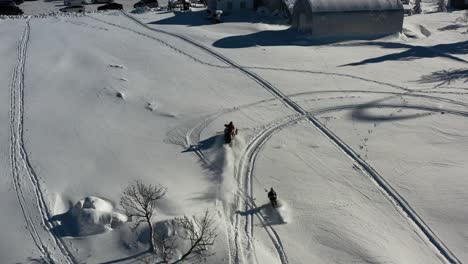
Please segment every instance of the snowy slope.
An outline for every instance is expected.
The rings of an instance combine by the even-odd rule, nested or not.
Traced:
[[[0,134],[0,147],[1,153],[0,164],[0,171],[2,176],[0,179],[0,208],[5,209],[2,215],[0,223],[3,227],[0,231],[0,236],[3,238],[9,237],[8,241],[2,242],[0,249],[0,254],[5,263],[15,263],[15,256],[38,256],[39,254],[32,241],[29,233],[25,228],[26,224],[18,203],[18,198],[15,192],[15,185],[11,176],[10,149],[9,143],[10,139],[10,133],[9,129],[10,119],[10,87],[12,82],[12,78],[17,62],[17,52],[16,48],[17,40],[21,37],[24,27],[24,21],[0,21],[0,33],[4,36],[9,36],[2,39],[2,44],[0,47],[0,54],[2,61],[0,74],[2,82],[0,92],[0,104],[1,108],[0,115],[0,121],[2,125],[2,131]],[[14,209],[9,211],[7,208]]]
[[[226,24],[208,25],[200,13],[147,13],[131,16],[118,12],[88,14],[82,17],[60,16],[26,19],[0,20],[2,43],[0,47],[2,87],[0,120],[4,132],[0,134],[2,182],[0,192],[2,236],[11,238],[1,242],[0,257],[8,263],[38,261],[49,263],[132,263],[145,255],[144,235],[135,235],[128,224],[102,234],[79,237],[69,236],[56,220],[83,197],[94,196],[110,202],[107,207],[117,206],[122,189],[132,178],[166,185],[170,191],[159,207],[155,222],[187,214],[200,214],[207,207],[216,215],[218,237],[210,263],[384,263],[435,263],[466,260],[465,222],[466,186],[463,176],[467,163],[465,156],[467,144],[466,125],[467,105],[465,77],[442,82],[425,78],[445,69],[466,69],[466,36],[462,30],[439,30],[460,17],[462,12],[450,13],[447,20],[438,14],[410,17],[404,26],[413,31],[421,30],[421,25],[433,33],[427,36],[418,31],[418,40],[395,36],[378,40],[318,45],[280,25],[268,25],[249,14],[228,17]],[[239,135],[231,147],[222,144],[222,125],[231,120],[239,127]],[[268,205],[264,188],[277,188],[282,206],[277,212]],[[377,179],[384,179],[394,188],[389,190]]]

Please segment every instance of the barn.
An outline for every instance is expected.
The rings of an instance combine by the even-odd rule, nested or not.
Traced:
[[[387,35],[402,31],[404,12],[403,6],[400,0],[297,0],[294,5],[292,15],[292,26],[301,32],[310,33],[315,36],[336,37],[359,37],[364,36]]]

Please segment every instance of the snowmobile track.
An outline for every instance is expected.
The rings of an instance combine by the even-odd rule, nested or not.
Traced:
[[[136,18],[122,11],[122,14],[143,27],[152,31],[172,36],[200,48],[221,61],[237,69],[255,81],[279,99],[289,108],[301,115],[306,116],[309,122],[358,165],[360,170],[371,177],[379,187],[383,189],[388,197],[392,199],[420,229],[434,246],[446,259],[449,263],[461,263],[458,259],[436,235],[422,219],[417,214],[403,197],[374,169],[365,161],[349,146],[344,142],[330,130],[322,124],[319,120],[312,116],[308,116],[307,112],[277,88],[261,77],[224,56],[205,46],[181,35],[163,30],[150,27]]]
[[[183,51],[176,47],[161,39],[129,28],[113,23],[102,20],[97,18],[93,16],[87,15],[87,17],[102,23],[115,27],[129,31],[134,33],[138,35],[146,37],[156,41],[164,46],[165,46],[174,51],[177,53],[181,54],[196,62],[200,64],[209,66],[210,67],[220,68],[224,69],[227,68],[231,68],[230,66],[220,65],[218,65],[203,61],[199,59],[184,51]]]
[[[25,146],[23,137],[24,109],[24,79],[27,50],[30,34],[30,19],[27,18],[25,28],[17,46],[17,58],[10,86],[10,152],[11,172],[14,186],[18,199],[22,213],[24,216],[28,230],[34,243],[39,251],[42,259],[46,263],[76,263],[62,239],[54,235],[52,231],[54,225],[49,221],[50,217],[46,199],[41,190],[39,179],[31,165]]]
[[[409,88],[390,83],[370,79],[359,76],[349,74],[333,72],[318,71],[298,69],[251,66],[240,66],[246,69],[251,69],[288,72],[308,74],[334,76],[352,79],[376,84],[404,91],[408,93],[417,93],[430,94],[434,93],[445,94],[460,94],[453,92],[445,92],[420,90],[413,90]],[[180,54],[189,58],[196,62],[206,66],[224,69],[233,69],[238,67],[226,65],[219,65],[204,61],[185,52],[163,40],[147,34],[110,22],[105,21],[89,15],[87,17],[102,23],[132,32],[139,35],[152,39],[158,42]],[[453,102],[453,103],[458,101],[445,98],[435,97],[442,101]],[[150,27],[143,24],[144,27],[151,30],[155,31],[158,30]],[[126,17],[134,18],[121,11]],[[172,34],[169,32],[163,32],[166,34]],[[414,95],[417,96],[426,97],[423,95]],[[101,28],[94,26],[90,26],[92,27]]]
[[[233,210],[237,210],[244,206],[245,211],[258,207],[253,198],[253,173],[255,169],[255,163],[257,155],[261,150],[264,145],[271,137],[275,133],[309,117],[300,114],[287,117],[260,131],[251,141],[244,152],[240,160],[236,177],[239,180],[244,179],[244,185],[238,181],[241,194],[245,199],[243,205],[239,199],[236,200],[236,206]],[[188,131],[186,138],[186,146],[190,145],[202,162],[209,166],[211,166],[209,161],[200,149],[197,148],[190,144],[200,141],[200,134],[205,127],[221,115],[235,110],[223,111],[219,114],[213,115],[201,121]],[[260,212],[254,214],[264,228],[277,251],[280,259],[282,263],[288,263],[288,259],[279,237],[274,227],[266,225],[264,217]],[[343,111],[348,110],[358,110],[366,104],[349,104],[323,108],[308,112],[308,115],[318,115],[326,113]],[[450,114],[468,117],[468,112],[449,109],[442,109],[438,107],[432,107],[421,105],[405,104],[406,108],[436,113],[443,111]],[[238,250],[241,243],[240,239],[239,228],[241,221],[239,217],[231,215],[234,228],[235,245],[231,242],[234,238],[228,230],[228,242],[231,247]],[[253,230],[253,221],[254,215],[248,215],[245,221],[245,233],[247,237],[247,248],[252,248]],[[372,108],[399,108],[403,105],[387,104],[373,105]],[[238,251],[233,251],[231,257],[231,261],[235,263],[239,262]],[[251,106],[250,104],[245,107]]]
[[[245,152],[239,166],[242,169],[238,172],[245,175],[245,188],[248,193],[243,193],[246,198],[245,211],[258,207],[254,200],[253,187],[253,173],[255,169],[255,164],[257,155],[268,140],[277,132],[290,126],[295,124],[300,121],[309,118],[308,116],[300,115],[287,117],[282,121],[261,131],[252,139]],[[261,212],[255,213],[255,215],[263,226],[278,252],[282,263],[288,263],[287,255],[286,255],[279,236],[273,227],[265,224],[265,219]],[[363,105],[343,105],[339,106],[319,109],[308,113],[309,116],[332,112],[336,112],[353,109],[358,109]],[[253,238],[253,215],[247,217],[245,229],[248,238]],[[438,112],[442,109],[417,105],[408,105],[408,108],[421,110],[431,112]],[[464,112],[453,110],[444,109],[442,110],[448,113],[468,117],[468,112]],[[385,104],[380,107],[394,108],[399,107],[398,105]],[[242,177],[239,174],[238,179]]]
[[[254,161],[249,150],[256,150],[251,146],[256,146],[257,141],[263,145],[274,131],[279,129],[291,123],[288,117],[288,122],[275,126],[269,128],[261,132],[257,139],[261,137],[262,141],[256,140],[250,143],[240,160],[238,167],[239,169],[235,171],[237,182],[242,193],[242,189],[247,189],[249,195],[243,192],[245,197],[248,197],[247,204],[242,204],[242,199],[237,195],[234,202],[233,209],[228,211],[226,219],[230,218],[231,223],[228,222],[228,244],[230,247],[230,263],[239,263],[244,256],[241,238],[241,218],[239,214],[234,214],[228,212],[237,211],[245,207],[255,206],[253,201],[250,197],[253,190],[251,185],[252,180],[248,178],[252,174]],[[211,122],[216,118],[209,118],[204,120],[188,132],[187,137],[187,144],[192,146],[192,149],[195,153],[206,166],[211,166],[210,162],[199,148],[193,147],[192,143],[199,137],[199,133]],[[272,226],[266,225],[263,215],[257,213],[256,215],[262,224],[271,240],[278,253],[281,263],[285,264],[289,263],[285,251],[278,234]],[[253,219],[247,219],[245,224],[246,228],[245,232],[247,237],[248,248],[252,248]],[[249,164],[243,164],[249,160]],[[241,183],[242,179],[244,179],[244,183]]]

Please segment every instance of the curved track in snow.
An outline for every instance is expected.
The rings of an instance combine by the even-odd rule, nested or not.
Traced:
[[[268,91],[279,100],[287,107],[302,116],[303,116],[331,142],[349,158],[354,161],[359,169],[365,174],[371,177],[374,181],[384,192],[387,197],[394,201],[397,206],[400,207],[405,214],[420,230],[447,261],[451,263],[460,263],[456,256],[452,253],[408,203],[393,187],[388,184],[382,176],[364,160],[348,145],[318,120],[314,116],[310,116],[307,111],[286,95],[279,89],[255,73],[211,49],[182,35],[150,27],[136,18],[124,12],[120,12],[126,17],[143,27],[149,30],[174,37],[194,46],[199,48],[229,66],[237,69],[242,73],[256,82]],[[402,88],[407,92],[418,92],[413,90]],[[129,30],[130,29],[114,24],[114,26]],[[143,33],[133,30],[136,34],[143,34]],[[99,20],[110,25],[111,23]],[[401,88],[398,85],[393,88]]]
[[[442,88],[463,89],[465,88],[449,87],[437,87],[425,89],[415,90],[400,85],[371,79],[355,75],[343,73],[299,69],[253,66],[237,65],[245,69],[276,71],[318,75],[323,75],[347,78],[380,85],[404,91],[408,93],[427,94],[463,94],[465,93],[434,91],[430,91],[436,88]],[[86,16],[92,19],[105,24],[132,32],[139,35],[152,39],[160,43],[179,54],[180,54],[192,60],[197,63],[211,67],[225,69],[235,69],[239,67],[228,65],[220,65],[208,62],[194,56],[172,45],[166,41],[148,34],[120,25],[97,18],[93,16]],[[120,12],[127,17],[135,21],[139,24],[148,29],[173,36],[178,38],[182,37],[185,39],[186,37],[158,29],[152,28],[128,14],[124,12]],[[457,102],[457,101],[446,98],[434,97],[448,102]],[[196,45],[199,49],[200,46]],[[400,93],[394,93],[398,95]],[[194,44],[190,42],[189,44]]]
[[[358,110],[362,108],[385,108],[398,109],[402,107],[409,109],[425,111],[429,113],[439,113],[441,110],[447,113],[464,117],[468,117],[468,112],[449,109],[442,109],[438,107],[431,107],[422,105],[410,104],[401,105],[397,104],[382,104],[370,106],[363,104],[350,104],[323,108],[308,112],[307,115],[297,115],[286,117],[281,121],[267,127],[256,134],[245,149],[239,162],[236,178],[238,179],[239,195],[236,201],[236,208],[233,210],[244,209],[246,211],[258,207],[254,200],[252,175],[255,169],[255,165],[256,157],[263,147],[274,134],[293,125],[302,120],[305,120],[311,116],[316,116],[321,114],[337,112],[348,110]],[[245,234],[247,238],[247,248],[252,247],[251,241],[253,238],[253,219],[255,215],[267,233],[275,248],[282,263],[288,263],[288,258],[278,234],[273,226],[265,224],[265,220],[262,212],[256,212],[252,215],[247,215],[245,222]],[[214,118],[207,119],[197,125],[187,134],[187,138],[200,138],[200,133]],[[231,219],[234,229],[233,239],[236,239],[236,244],[241,244],[239,231],[242,221],[237,213],[235,218]],[[194,151],[205,164],[209,165],[210,161],[205,156],[201,150],[192,145]]]
[[[25,28],[17,46],[17,58],[15,67],[10,86],[10,152],[11,172],[15,189],[18,199],[26,224],[28,230],[34,243],[39,251],[43,262],[51,264],[54,263],[76,263],[76,262],[62,239],[54,235],[53,231],[54,225],[49,221],[50,215],[46,199],[41,189],[39,179],[31,165],[27,152],[25,148],[23,131],[24,119],[24,84],[25,66],[28,43],[30,35],[30,20],[27,18]]]

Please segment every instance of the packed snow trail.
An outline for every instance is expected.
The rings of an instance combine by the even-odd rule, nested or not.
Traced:
[[[381,187],[390,198],[408,214],[408,217],[419,227],[429,240],[448,261],[454,263],[458,263],[459,261],[442,242],[437,237],[409,205],[392,187],[388,185],[383,178],[356,153],[336,136],[313,117],[308,117],[309,121],[325,135],[350,158],[360,165],[360,169],[372,177],[377,185]],[[230,60],[214,51],[184,36],[158,29],[152,28],[132,16],[123,12],[121,13],[138,24],[150,30],[172,36],[181,39],[185,42],[196,46],[229,65],[239,70],[254,80],[269,91],[285,104],[289,108],[303,115],[306,113],[302,108],[272,85],[254,73]],[[402,88],[408,92],[414,92],[412,89]],[[121,27],[104,21],[99,21],[116,26]],[[139,34],[144,34],[133,30],[131,30]]]
[[[42,192],[38,178],[30,163],[27,152],[25,148],[23,136],[24,110],[24,84],[25,66],[28,43],[30,35],[30,19],[26,19],[26,25],[17,47],[17,58],[15,67],[10,86],[10,151],[11,171],[15,189],[22,212],[30,235],[41,255],[42,260],[46,263],[76,263],[73,257],[68,250],[64,242],[61,238],[55,236],[52,230],[55,226],[49,221],[50,217],[47,201]]]
[[[379,187],[383,189],[388,196],[396,203],[419,228],[425,234],[429,240],[446,259],[451,263],[461,263],[458,259],[445,245],[428,226],[417,214],[403,197],[392,187],[387,183],[383,177],[364,160],[349,146],[313,116],[308,116],[308,121],[340,149],[344,153],[358,164],[361,171],[371,177]],[[178,34],[159,29],[152,28],[134,17],[122,11],[121,13],[136,23],[150,30],[172,36],[178,38],[203,50],[227,64],[237,69],[254,80],[278,98],[289,108],[302,115],[307,116],[306,110],[293,101],[280,90],[256,74],[209,48],[186,37]]]
[[[332,72],[308,70],[301,69],[287,68],[264,67],[256,66],[244,66],[238,65],[245,69],[276,71],[299,73],[318,75],[335,76],[339,77],[348,78],[355,80],[372,83],[396,89],[401,90],[408,93],[425,93],[430,94],[434,93],[447,94],[458,94],[456,93],[450,92],[428,91],[434,88],[415,90],[403,86],[381,81],[345,73]],[[187,57],[192,60],[203,65],[216,68],[222,68],[229,69],[236,68],[238,67],[227,65],[220,65],[211,63],[203,60],[183,51],[180,49],[159,38],[131,29],[126,27],[97,18],[93,16],[87,16],[92,19],[108,25],[122,29],[127,30],[134,33],[154,40],[173,50],[173,51]],[[448,101],[455,101],[445,98],[439,98]],[[152,28],[148,29],[156,30]],[[374,92],[373,90],[368,92]]]
[[[258,207],[255,202],[253,192],[253,179],[252,174],[255,168],[255,163],[257,155],[260,151],[265,143],[277,132],[307,118],[307,116],[301,115],[295,115],[284,118],[281,122],[277,122],[258,132],[250,142],[243,153],[239,163],[236,178],[244,182],[238,184],[241,200],[236,200],[237,207],[233,210],[238,210],[240,206],[245,206],[245,211]],[[273,226],[265,224],[265,219],[261,212],[255,212],[254,215],[248,215],[245,220],[245,231],[247,238],[248,247],[252,247],[251,242],[253,238],[253,216],[257,217],[273,244],[278,253],[281,263],[288,263],[288,259],[279,236]],[[188,139],[187,144],[191,145],[193,150],[205,164],[211,166],[209,161],[201,150],[191,144],[193,142],[198,142],[201,131],[210,123],[222,114],[228,111],[223,111],[219,114],[203,120],[188,131],[186,138]],[[407,105],[389,104],[381,104],[370,108],[396,108],[405,107],[408,109],[414,109],[429,112],[426,114],[443,112],[450,114],[468,117],[468,112],[436,107],[432,107],[421,105],[405,104]],[[317,109],[307,113],[311,116],[317,116],[325,113],[338,112],[348,110],[358,110],[366,104],[342,105]],[[232,219],[232,224],[234,227],[234,236],[239,239],[239,227],[241,223],[240,219],[236,214],[236,218]],[[242,241],[236,241],[238,245]],[[240,201],[246,202],[242,205]],[[244,109],[241,107],[235,110]]]

